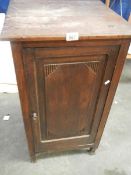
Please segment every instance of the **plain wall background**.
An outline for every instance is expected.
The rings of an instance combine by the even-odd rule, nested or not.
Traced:
[[[10,46],[10,42],[4,41],[0,41],[0,92],[17,92],[16,82],[16,78],[14,68],[13,62],[11,49]],[[1,32],[4,21],[5,15],[1,13],[0,14],[0,34]]]

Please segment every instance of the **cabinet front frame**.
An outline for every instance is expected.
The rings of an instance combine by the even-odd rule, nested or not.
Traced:
[[[35,143],[36,141],[35,151],[37,152],[48,151],[56,150],[59,146],[59,150],[64,149],[72,149],[79,148],[79,145],[85,147],[89,144],[93,145],[100,119],[103,109],[105,101],[108,91],[110,85],[106,86],[103,83],[109,79],[111,80],[116,60],[117,55],[119,50],[119,47],[113,46],[106,46],[102,47],[102,46],[95,47],[91,46],[75,47],[71,46],[67,47],[61,47],[57,47],[57,43],[55,48],[50,47],[50,48],[45,47],[39,48],[25,48],[23,52],[25,62],[24,64],[26,68],[25,71],[26,72],[25,77],[27,77],[27,85],[29,90],[28,94],[30,94],[30,104],[31,108],[30,113],[31,115],[35,111],[38,115],[38,120],[36,121],[32,120],[32,125],[34,129]],[[38,89],[36,84],[38,84],[34,82],[37,81],[41,84],[41,87],[43,87],[43,83],[35,77],[38,77],[34,75],[34,77],[31,75],[34,73],[36,74],[37,71],[40,71],[39,75],[44,73],[43,72],[40,67],[44,64],[69,63],[77,63],[77,61],[81,61],[82,64],[82,59],[87,58],[84,60],[89,61],[91,61],[92,56],[96,62],[97,61],[99,60],[95,60],[95,57],[100,58],[105,55],[105,68],[102,83],[103,84],[100,91],[100,98],[97,103],[95,114],[92,125],[91,133],[90,135],[86,135],[84,136],[85,140],[83,142],[83,136],[77,136],[66,138],[47,140],[43,140],[42,137],[40,128],[41,122],[44,128],[45,128],[44,137],[46,137],[46,120],[47,122],[46,115],[41,121],[40,117],[41,115],[39,112],[41,108],[45,111],[42,112],[46,111],[45,107],[46,101],[40,100],[39,101],[39,97],[40,99],[42,94],[39,94],[39,90],[37,90],[37,94],[34,98],[34,100],[32,94],[36,94],[35,89]],[[81,140],[81,145],[79,142],[79,144],[74,140],[79,140],[77,139]],[[34,64],[39,65],[38,68],[34,68]],[[42,98],[45,99],[45,93]],[[35,101],[37,101],[37,107],[35,102]],[[40,109],[39,105],[41,105]],[[99,118],[98,116],[99,113]],[[62,141],[62,146],[61,144]],[[67,143],[69,142],[70,144]],[[34,86],[34,90],[33,89]]]

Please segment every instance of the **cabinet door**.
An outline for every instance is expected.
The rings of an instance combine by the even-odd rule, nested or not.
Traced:
[[[119,48],[117,47],[106,46],[104,47],[73,47],[39,48],[25,48],[23,52],[24,57],[23,58],[28,90],[30,105],[30,112],[32,121],[32,125],[34,133],[35,145],[36,152],[45,151],[61,150],[68,149],[85,147],[91,144],[93,145],[99,124],[112,77]]]

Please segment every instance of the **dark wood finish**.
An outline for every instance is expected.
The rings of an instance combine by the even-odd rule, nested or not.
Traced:
[[[128,50],[130,43],[130,41],[126,42],[128,41],[123,41],[121,45],[117,60],[114,72],[112,79],[112,81],[108,94],[103,112],[101,119],[101,120],[98,130],[95,141],[95,148],[94,146],[95,150],[98,146],[100,142],[101,136],[102,138],[102,133],[103,133],[107,118],[109,114],[111,105],[112,105],[113,98],[115,94],[120,77],[123,67],[125,60]]]
[[[31,109],[31,113],[36,112],[39,114],[38,117],[39,122],[34,121],[38,129],[36,131],[36,136],[40,135],[38,142],[38,148],[40,145],[44,145],[46,140],[51,140],[52,144],[54,139],[59,143],[60,138],[74,137],[74,139],[78,139],[78,136],[87,135],[87,143],[92,144],[94,141],[94,137],[97,131],[96,131],[104,105],[109,86],[104,86],[104,81],[111,80],[115,64],[119,49],[119,46],[89,47],[75,47],[75,43],[73,47],[66,47],[44,48],[44,44],[42,49],[40,48],[33,49],[24,48],[24,60],[25,70],[29,93],[28,91],[29,96]],[[37,106],[35,105],[37,100]],[[43,150],[46,151],[45,147]]]
[[[27,90],[25,79],[23,64],[22,55],[22,44],[20,43],[12,43],[11,46],[12,46],[12,50],[14,61],[15,68],[17,81],[19,91],[19,95],[22,109],[23,116],[24,116],[23,118],[26,134],[28,142],[28,146],[30,154],[32,160],[35,160],[35,155],[34,140],[32,132],[32,128],[30,116],[29,107],[29,103],[28,99]]]
[[[29,0],[28,2],[12,0],[9,8],[1,38],[2,39],[11,41],[13,56],[18,84],[23,116],[31,159],[35,161],[35,157],[43,153],[48,152],[60,151],[76,149],[85,149],[93,151],[98,147],[111,106],[119,80],[131,38],[131,31],[127,23],[98,1],[89,1],[79,0],[75,1],[53,0],[46,1],[38,0],[39,1]],[[79,32],[80,36],[79,40],[70,42],[65,41],[65,34],[70,31]],[[15,7],[16,12],[13,11]]]

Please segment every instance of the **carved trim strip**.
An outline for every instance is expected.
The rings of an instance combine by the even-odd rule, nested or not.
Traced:
[[[52,64],[48,65],[44,65],[45,78],[46,77],[49,75],[49,74],[54,72],[58,67],[59,66],[55,64]]]
[[[89,68],[90,67],[96,74],[98,71],[98,70],[100,62],[91,62],[84,64]]]
[[[56,64],[47,64],[49,65],[44,65],[44,69],[45,77],[46,77],[50,74],[54,72],[58,67],[60,65]],[[98,68],[99,68],[100,61],[95,61],[93,62],[92,62],[82,63],[85,64],[86,67],[91,68],[96,74],[98,72]],[[74,64],[76,64],[75,62]]]

